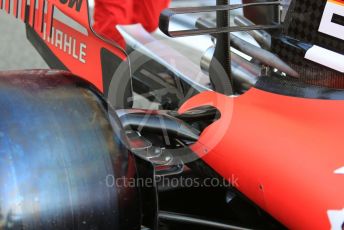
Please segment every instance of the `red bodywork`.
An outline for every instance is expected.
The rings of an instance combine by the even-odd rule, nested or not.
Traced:
[[[232,98],[213,92],[206,92],[198,95],[186,102],[180,109],[180,113],[204,105],[211,105],[217,108],[221,114],[221,118],[208,127],[201,135],[200,139],[192,148],[207,163],[226,179],[236,178],[239,190],[249,198],[281,222],[291,229],[330,229],[330,218],[327,211],[341,211],[344,207],[344,174],[335,174],[335,171],[344,166],[344,147],[341,133],[344,128],[344,101],[321,100],[290,97],[270,93],[253,88],[240,97]]]
[[[237,178],[238,189],[254,202],[291,229],[330,229],[330,222],[329,211],[341,211],[344,207],[344,174],[335,174],[335,170],[344,166],[344,147],[341,133],[344,129],[344,101],[319,100],[298,98],[278,95],[253,88],[242,96],[236,97],[230,97],[213,92],[202,93],[188,100],[181,108],[179,112],[183,113],[187,110],[205,105],[215,106],[221,113],[221,118],[208,127],[201,135],[199,141],[191,147],[199,156],[222,176],[229,179]],[[31,0],[30,14],[28,24],[31,25],[58,58],[71,72],[82,77],[96,85],[99,89],[103,90],[102,72],[100,60],[100,49],[105,48],[125,61],[126,55],[121,48],[98,37],[90,27],[87,3],[82,0],[80,10],[62,3],[65,0]],[[76,39],[76,44],[85,43],[83,62],[79,60],[54,43],[48,41],[52,36],[52,26],[65,34]],[[54,19],[53,14],[55,7],[84,27],[88,33],[84,34]],[[22,3],[20,14],[15,10],[13,14],[23,20],[25,19],[24,9],[26,5]],[[1,7],[10,11],[9,0],[5,0]],[[43,14],[44,5],[47,5],[47,12]],[[46,30],[43,30],[42,21],[46,23]],[[14,0],[14,4],[18,5],[18,0]],[[77,47],[74,53],[80,53]],[[37,11],[32,7],[37,4]]]
[[[90,25],[88,6],[87,0],[30,0],[30,5],[26,5],[27,1],[22,1],[20,7],[18,4],[19,0],[13,0],[15,6],[19,8],[13,8],[12,12],[6,7],[10,5],[11,0],[2,0],[2,8],[19,19],[26,22],[44,41],[55,56],[66,66],[68,70],[77,75],[82,77],[91,82],[100,90],[104,89],[103,83],[101,59],[100,57],[102,48],[106,49],[124,61],[127,55],[117,44],[104,40],[94,33]],[[56,13],[57,9],[77,23],[83,32],[75,29],[56,19]],[[61,42],[55,42],[58,35]],[[24,9],[29,6],[28,11]],[[81,52],[84,53],[80,59]],[[46,11],[42,10],[46,7]]]
[[[106,40],[98,36],[90,25],[89,11],[87,1],[83,0],[31,0],[29,9],[25,14],[26,1],[22,1],[20,8],[20,16],[18,13],[18,8],[14,8],[13,12],[6,8],[10,6],[10,0],[3,0],[4,4],[5,10],[24,21],[27,16],[29,24],[44,41],[57,58],[73,73],[82,77],[91,82],[99,89],[103,91],[104,89],[102,74],[101,56],[101,49],[105,48],[119,58],[125,60],[127,55],[121,47],[125,47],[121,37],[116,36],[116,32],[115,25],[120,24],[142,23],[147,30],[151,31],[157,28],[159,15],[162,9],[168,6],[169,0],[159,0],[159,3],[150,0],[140,1],[126,1],[126,4],[133,5],[134,8],[129,8],[122,9],[126,12],[121,16],[114,19],[113,14],[121,11],[121,8],[115,8],[119,1],[115,1],[109,8],[105,10],[104,5],[104,0],[95,1],[98,9],[95,13],[95,23],[94,27],[103,35],[113,40]],[[79,24],[86,33],[81,32],[56,19],[55,14],[56,8]],[[56,31],[63,31],[62,38],[63,42],[59,44],[55,43],[57,35]],[[66,41],[72,41],[72,48],[65,47]],[[84,53],[82,62],[78,58],[80,52]],[[109,22],[102,26],[99,25],[106,19]],[[15,7],[20,0],[14,0]],[[45,6],[47,9],[45,13],[42,12]],[[35,11],[32,6],[38,6]],[[86,46],[81,48],[81,44]]]

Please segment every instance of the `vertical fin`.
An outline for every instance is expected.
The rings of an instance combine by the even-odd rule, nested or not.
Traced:
[[[26,10],[27,0],[21,0],[21,20],[25,22],[26,12]]]
[[[42,10],[41,15],[42,15],[41,20],[41,25],[40,32],[43,33],[44,29],[45,16],[46,16],[45,12],[46,6],[46,0],[41,1],[43,2]]]
[[[5,0],[5,11],[8,13],[10,13],[10,8],[11,10],[10,4],[11,6],[11,0]]]
[[[30,11],[29,16],[29,25],[32,27],[34,27],[35,18],[36,4],[36,0],[30,0],[30,5],[29,10],[30,8],[29,13]]]
[[[40,32],[42,27],[43,18],[44,6],[44,0],[37,0],[38,2],[38,7],[35,17],[36,15],[35,24],[35,30],[38,32]]]
[[[54,5],[49,1],[48,0],[47,8],[46,25],[46,35],[50,37],[51,37],[52,33],[53,16],[54,10]]]
[[[13,13],[14,17],[18,18],[18,6],[19,0],[13,0]]]

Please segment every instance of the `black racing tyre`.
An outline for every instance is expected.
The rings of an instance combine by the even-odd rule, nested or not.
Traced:
[[[18,72],[6,72],[0,73],[0,229],[136,229],[140,229],[140,211],[139,192],[137,188],[125,186],[124,180],[135,178],[136,174],[135,161],[122,138],[121,127],[116,118],[99,92],[89,83],[66,72],[46,70]]]

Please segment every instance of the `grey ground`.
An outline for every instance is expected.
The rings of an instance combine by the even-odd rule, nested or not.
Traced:
[[[45,68],[49,68],[44,61],[26,38],[25,29],[24,23],[16,19],[12,16],[0,11],[0,70],[30,69]]]

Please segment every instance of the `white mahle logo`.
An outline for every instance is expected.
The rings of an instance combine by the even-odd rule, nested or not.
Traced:
[[[51,36],[48,36],[46,32],[46,24],[44,24],[43,40],[47,41],[49,43],[80,62],[85,64],[86,62],[86,54],[87,46],[84,42],[79,42],[77,39],[62,31],[53,27],[52,28]]]

